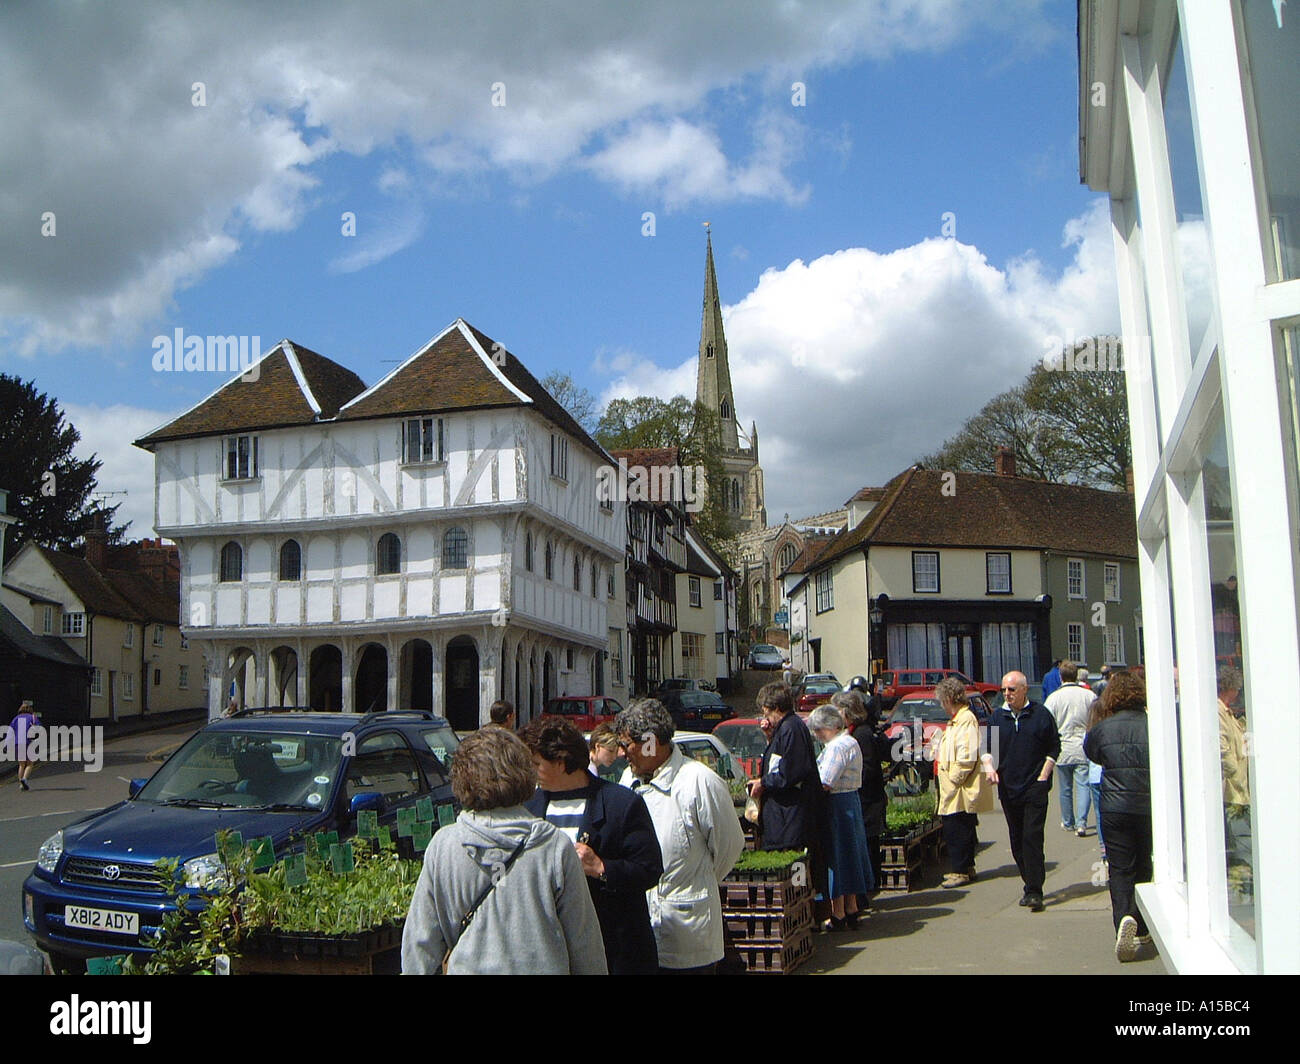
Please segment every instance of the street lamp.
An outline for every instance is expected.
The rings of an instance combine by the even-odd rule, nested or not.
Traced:
[[[885,608],[888,604],[889,598],[887,594],[881,593],[873,602],[868,614],[870,623],[870,646],[872,662],[871,667],[873,682],[883,667],[884,654],[882,648]]]

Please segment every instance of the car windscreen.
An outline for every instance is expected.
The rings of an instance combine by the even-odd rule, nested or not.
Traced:
[[[840,689],[839,685],[832,682],[815,682],[813,683],[806,683],[803,687],[803,693],[817,695],[839,693]]]
[[[940,722],[947,723],[950,719],[947,713],[936,699],[905,699],[898,703],[890,719],[891,724],[907,724],[918,719],[925,723]]]
[[[754,653],[777,653],[776,647],[769,645],[759,644],[753,646],[750,650]]]
[[[338,776],[342,739],[332,736],[270,732],[251,729],[247,731],[214,730],[200,732],[173,754],[137,795],[137,800],[179,804],[186,803],[238,806],[285,805],[319,808],[325,804]]]
[[[725,722],[716,729],[715,734],[724,741],[735,757],[744,759],[761,757],[767,746],[768,739],[757,725],[744,725],[728,726]]]
[[[679,694],[678,698],[682,707],[693,708],[721,705],[721,699],[715,694],[707,692],[685,691]]]
[[[460,744],[459,740],[448,724],[435,727],[421,730],[420,734],[424,742],[445,769],[449,771],[452,758]]]
[[[546,712],[551,715],[569,715],[582,716],[591,715],[594,711],[590,702],[578,699],[561,699],[551,702],[548,706]]]

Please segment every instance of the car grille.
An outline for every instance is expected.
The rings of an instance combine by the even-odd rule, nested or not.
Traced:
[[[167,894],[169,883],[166,874],[159,868],[151,864],[124,862],[81,857],[68,857],[61,877],[65,883],[110,887],[126,891],[160,894]],[[119,872],[114,877],[107,870],[114,866]]]

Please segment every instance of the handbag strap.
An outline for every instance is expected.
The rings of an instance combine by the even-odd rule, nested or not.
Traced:
[[[476,913],[526,847],[529,836],[525,835],[503,866],[499,874],[493,875],[492,880],[489,884],[481,893],[460,921],[458,933],[456,942],[447,949],[442,962],[444,972],[452,953],[472,921]]]

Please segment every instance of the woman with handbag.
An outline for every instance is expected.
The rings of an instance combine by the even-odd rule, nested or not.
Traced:
[[[945,889],[967,885],[975,876],[976,815],[993,810],[993,790],[981,768],[979,724],[970,706],[964,682],[954,677],[946,677],[936,686],[936,696],[952,720],[940,739],[936,761],[939,787],[938,811],[952,871],[942,881]]]
[[[484,728],[463,740],[452,763],[450,784],[462,808],[456,822],[438,831],[429,844],[402,935],[402,970],[404,974],[587,974],[607,974],[606,954],[598,921],[578,853],[563,832],[523,808],[536,789],[537,777],[530,751],[516,735],[501,728]]]

